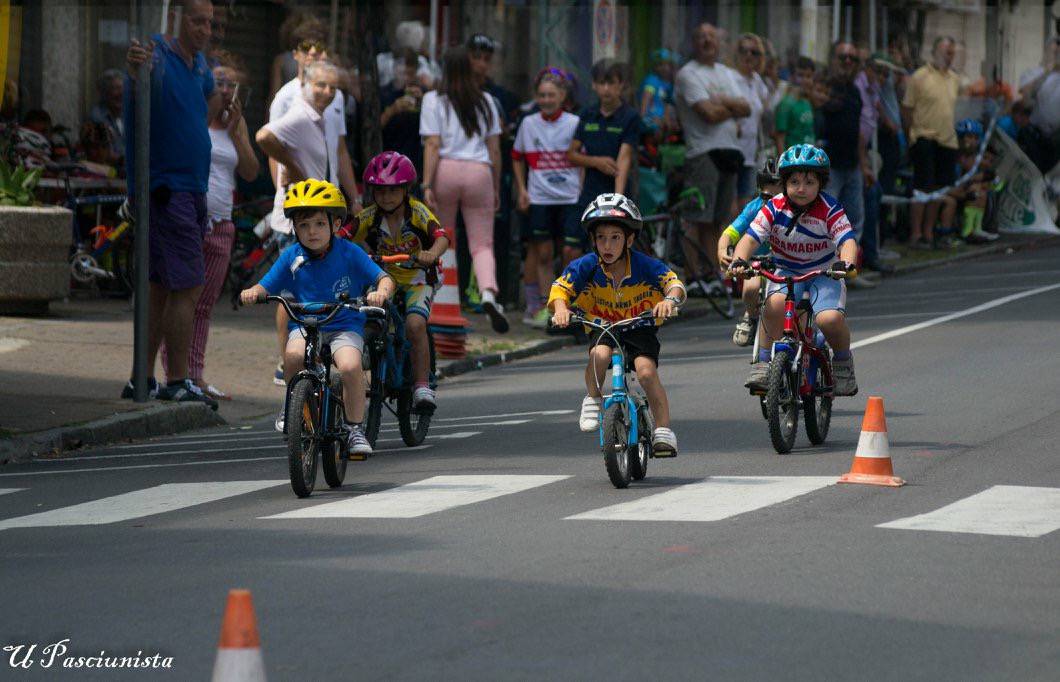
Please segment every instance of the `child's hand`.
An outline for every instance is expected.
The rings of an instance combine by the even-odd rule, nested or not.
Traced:
[[[520,191],[518,195],[517,202],[517,209],[521,212],[525,213],[528,211],[530,204],[530,199],[528,193]]]
[[[674,304],[669,300],[664,298],[664,299],[654,306],[653,313],[654,317],[662,319],[668,318],[673,316],[675,309]]]
[[[726,246],[719,246],[717,253],[718,260],[723,268],[728,268],[733,261],[733,258],[730,252],[730,247]]]
[[[598,171],[612,177],[617,176],[617,164],[616,160],[605,156],[595,157],[595,166]]]
[[[745,279],[751,276],[752,271],[748,262],[742,259],[734,259],[736,260],[731,260],[728,272],[731,276],[740,279]]]
[[[368,305],[376,307],[383,307],[385,304],[388,298],[385,293],[377,290],[369,293],[365,297]]]
[[[437,262],[437,258],[427,251],[420,251],[414,255],[416,262],[425,267],[433,266]]]
[[[254,287],[243,290],[240,294],[240,301],[241,305],[251,305],[257,303],[260,299],[260,292]]]
[[[570,324],[571,314],[569,309],[565,308],[561,310],[556,310],[551,321],[555,327],[564,328]]]

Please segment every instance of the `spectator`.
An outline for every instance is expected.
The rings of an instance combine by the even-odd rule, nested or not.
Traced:
[[[466,44],[471,64],[472,74],[481,89],[493,97],[500,113],[502,118],[502,128],[506,134],[514,134],[516,121],[518,117],[519,99],[514,93],[494,81],[492,77],[496,52],[500,50],[500,44],[489,36],[479,33],[471,35]]]
[[[689,234],[703,253],[712,253],[719,239],[721,226],[727,224],[736,190],[737,177],[744,164],[743,154],[739,151],[737,119],[751,115],[751,104],[741,96],[731,70],[717,62],[720,40],[718,28],[705,22],[693,32],[694,58],[678,71],[675,84],[675,102],[686,145],[685,180],[688,185],[699,189],[704,199],[703,210],[686,212]],[[688,265],[686,279],[691,289],[709,264],[701,262],[696,249],[685,249]]]
[[[1030,120],[1034,136],[1040,139],[1041,151],[1035,154],[1034,161],[1043,174],[1049,173],[1060,158],[1060,36],[1053,36],[1046,44],[1041,65],[1028,70],[1020,78],[1020,90],[1024,102],[1033,102]]]
[[[421,105],[425,90],[417,76],[418,64],[418,55],[410,49],[406,49],[402,55],[401,66],[396,72],[395,77],[388,85],[380,87],[380,95],[382,138],[384,149],[399,152],[409,159],[416,169],[418,177],[422,177],[423,165],[423,150],[419,135]]]
[[[43,168],[53,161],[53,151],[50,139],[52,126],[51,118],[47,111],[36,109],[27,112],[15,132],[13,143],[14,152],[20,163],[27,168]]]
[[[863,252],[862,269],[878,273],[892,273],[895,267],[881,261],[878,250],[879,242],[879,225],[882,191],[880,184],[875,177],[866,176],[863,195],[864,221],[860,242]],[[875,140],[879,126],[881,106],[880,81],[881,75],[865,50],[859,55],[864,68],[855,78],[854,82],[861,96],[862,106],[860,121],[860,135],[867,145]]]
[[[1012,105],[1010,113],[998,118],[997,127],[1007,134],[1009,137],[1018,142],[1022,131],[1030,126],[1030,116],[1032,112],[1031,105],[1022,100],[1017,100]]]
[[[814,117],[811,95],[814,85],[815,64],[812,59],[801,55],[796,61],[794,71],[795,87],[789,89],[777,106],[774,116],[775,123],[774,139],[776,147],[776,157],[779,158],[788,147],[797,144],[815,144]]]
[[[854,80],[859,71],[860,60],[857,48],[849,42],[839,41],[832,46],[832,62],[829,78],[827,99],[821,105],[823,124],[821,134],[824,147],[832,163],[826,193],[835,198],[844,209],[859,242],[864,229],[864,186],[876,182],[867,158],[867,141],[863,135],[861,125],[863,106],[862,98]],[[858,282],[851,280],[847,285],[856,288],[868,288],[875,286],[864,278],[858,278]]]
[[[935,40],[932,52],[932,62],[916,70],[910,78],[903,102],[902,117],[911,146],[909,152],[914,174],[913,185],[916,190],[931,192],[951,185],[955,179],[957,137],[954,128],[954,112],[959,89],[958,76],[950,69],[957,45],[951,37],[943,36]],[[940,209],[938,200],[927,203],[913,203],[911,207],[909,244],[911,248],[926,250],[948,244],[935,238],[934,229]]]
[[[526,314],[524,324],[543,329],[547,327],[550,314],[545,304],[556,273],[553,266],[555,242],[563,240],[567,233],[580,228],[580,212],[577,204],[580,188],[580,173],[566,156],[580,119],[562,108],[571,84],[553,68],[545,68],[535,78],[535,96],[538,112],[524,118],[519,126],[512,152],[518,210],[528,214],[524,236],[527,255],[524,265],[526,288]]]
[[[166,387],[158,387],[153,378],[148,382],[161,400],[204,402],[216,410],[217,403],[192,382],[188,370],[188,349],[192,337],[194,313],[205,279],[203,243],[206,227],[206,193],[209,177],[211,145],[207,124],[217,116],[222,102],[203,53],[210,41],[213,6],[209,0],[176,0],[170,4],[168,24],[178,35],[152,35],[152,43],[144,47],[134,40],[127,54],[129,74],[125,89],[126,162],[130,188],[136,187],[132,161],[136,142],[133,99],[136,71],[140,65],[151,60],[150,191],[149,204],[150,282],[148,346],[148,368],[152,374],[160,345],[164,341],[169,352]],[[133,398],[133,385],[130,380],[121,396]]]
[[[211,69],[218,65],[221,61],[221,53],[227,30],[230,4],[233,0],[226,2],[215,3],[213,17],[211,23],[211,38],[209,47],[207,53],[207,61]],[[225,59],[230,58],[230,55],[224,55]]]
[[[640,86],[639,113],[643,123],[645,133],[652,136],[656,142],[664,141],[669,131],[673,129],[673,103],[674,75],[676,68],[676,55],[668,49],[660,48],[652,52],[652,72],[645,77]]]
[[[124,77],[119,69],[108,69],[103,72],[97,82],[98,103],[91,110],[89,116],[90,121],[103,125],[108,130],[110,147],[112,156],[110,163],[121,164],[125,151],[124,124],[122,113],[124,82]]]
[[[626,194],[641,133],[641,121],[635,110],[625,104],[621,97],[627,82],[626,65],[609,59],[597,61],[591,69],[592,87],[599,101],[597,106],[585,108],[580,115],[580,120],[566,156],[575,165],[586,169],[577,205],[584,208],[599,195],[606,193]],[[580,256],[588,249],[588,236],[578,223],[567,227],[563,259],[566,264]]]
[[[441,68],[424,53],[424,45],[428,35],[427,28],[421,21],[403,21],[398,24],[395,30],[394,50],[376,55],[376,61],[380,88],[390,85],[394,80],[398,71],[403,68],[401,54],[410,49],[416,54],[417,62],[416,76],[424,90],[432,88],[441,77]]]
[[[902,130],[901,112],[897,92],[897,84],[899,77],[905,73],[886,53],[878,52],[871,56],[872,66],[878,74],[880,93],[879,124],[877,130],[878,151],[882,161],[879,180],[883,194],[894,194],[896,178],[901,149],[900,144],[900,137]]]
[[[508,323],[496,298],[498,290],[495,257],[493,251],[494,214],[499,207],[501,163],[500,154],[501,119],[493,98],[485,93],[473,75],[468,48],[457,46],[446,51],[441,89],[426,93],[423,97],[419,131],[424,140],[424,195],[426,203],[437,215],[443,228],[454,229],[458,212],[462,214],[483,309],[489,317],[494,330],[501,333],[508,332]]]
[[[298,53],[311,45],[320,47],[319,51],[323,51],[324,43],[328,28],[308,10],[297,8],[282,23],[279,30],[280,42],[286,49],[275,57],[270,70],[269,103],[282,86],[301,74],[302,63],[299,59]]]
[[[212,310],[221,293],[227,273],[235,235],[232,213],[237,174],[247,182],[253,181],[259,173],[259,163],[250,142],[248,130],[243,114],[243,95],[246,91],[246,71],[240,59],[222,50],[216,50],[212,55],[216,63],[212,71],[222,104],[220,111],[209,123],[211,147],[210,168],[206,200],[208,227],[203,243],[203,253],[205,268],[205,283],[195,308],[193,337],[189,350],[188,365],[189,377],[205,394],[215,399],[230,399],[227,395],[204,378],[205,356]],[[168,366],[168,355],[163,344],[162,355],[163,368]]]
[[[735,59],[736,69],[735,81],[741,98],[747,102],[750,108],[750,115],[737,119],[737,144],[743,156],[743,166],[737,177],[736,198],[738,206],[731,207],[730,213],[734,214],[751,199],[752,195],[756,193],[757,161],[759,141],[762,129],[762,120],[768,104],[769,94],[768,88],[758,72],[762,68],[765,55],[765,45],[760,37],[752,33],[743,33],[738,39]]]

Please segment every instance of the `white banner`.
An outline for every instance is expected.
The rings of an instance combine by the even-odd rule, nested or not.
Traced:
[[[1054,223],[1054,214],[1051,208],[1042,174],[1008,135],[999,132],[991,138],[990,147],[997,155],[996,174],[1007,182],[998,199],[998,228],[1000,232],[1019,233],[1060,234],[1060,230]]]

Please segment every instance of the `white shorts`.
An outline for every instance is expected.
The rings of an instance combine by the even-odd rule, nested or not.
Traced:
[[[364,344],[363,337],[358,333],[351,331],[322,331],[320,334],[321,342],[330,346],[332,353],[343,347],[351,347],[362,353]],[[304,334],[302,328],[296,327],[289,331],[288,342],[295,339],[304,340]]]
[[[815,313],[827,310],[836,310],[845,314],[846,294],[845,282],[833,279],[826,276],[820,276],[806,282],[802,282],[795,285],[796,304],[808,293],[810,302]],[[766,292],[766,299],[775,294],[786,294],[786,285],[768,282]],[[792,274],[779,269],[777,274],[783,275]]]

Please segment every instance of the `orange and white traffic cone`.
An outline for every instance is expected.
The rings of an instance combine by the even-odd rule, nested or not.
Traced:
[[[433,301],[429,323],[433,325],[462,328],[466,329],[469,325],[468,320],[462,316],[460,308],[458,269],[456,255],[456,243],[455,232],[452,227],[445,228],[449,243],[447,250],[442,254],[440,270],[441,280],[441,285],[435,296]]]
[[[882,397],[870,397],[867,404],[857,448],[850,471],[839,479],[838,483],[855,483],[896,487],[904,485],[906,481],[894,475],[889,450],[889,445]]]
[[[250,591],[243,589],[231,589],[229,593],[221,629],[219,647],[212,677],[212,682],[264,682],[266,678],[258,631]]]

